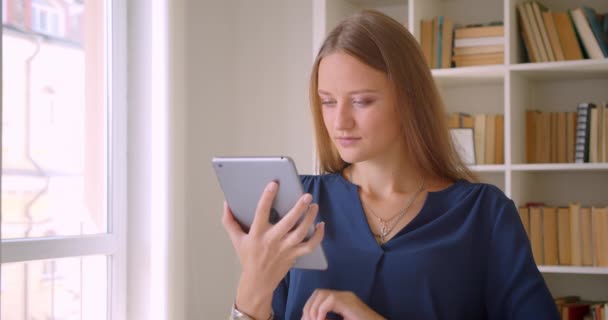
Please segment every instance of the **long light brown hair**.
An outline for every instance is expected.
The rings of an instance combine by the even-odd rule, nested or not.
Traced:
[[[317,154],[321,173],[333,173],[342,171],[348,164],[342,159],[329,136],[324,124],[318,92],[318,72],[320,61],[331,53],[340,52],[350,54],[369,66],[386,74],[390,81],[395,86],[397,103],[397,114],[401,121],[404,143],[413,163],[425,175],[440,177],[454,181],[461,179],[477,181],[476,176],[470,171],[457,154],[449,136],[443,103],[421,49],[416,40],[406,28],[398,22],[382,13],[374,10],[364,10],[344,20],[330,32],[320,49],[313,66],[310,82],[310,90],[311,108],[315,131]]]

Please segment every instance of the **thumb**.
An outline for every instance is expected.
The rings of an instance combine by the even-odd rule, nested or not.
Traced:
[[[222,223],[229,236],[232,243],[235,248],[237,247],[240,242],[240,240],[245,234],[237,220],[234,217],[226,201],[224,201],[224,207],[222,219]]]

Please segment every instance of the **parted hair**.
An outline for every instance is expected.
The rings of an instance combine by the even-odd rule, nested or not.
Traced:
[[[454,181],[461,179],[476,181],[476,177],[462,161],[455,150],[449,135],[443,103],[419,44],[410,32],[402,25],[391,17],[374,10],[364,10],[345,19],[331,31],[322,44],[313,65],[310,81],[310,99],[319,169],[320,173],[333,173],[342,171],[348,164],[341,158],[324,125],[318,89],[318,76],[319,64],[324,57],[337,52],[347,53],[369,66],[384,73],[393,85],[396,93],[396,111],[401,123],[403,141],[414,165],[426,175],[445,178]]]

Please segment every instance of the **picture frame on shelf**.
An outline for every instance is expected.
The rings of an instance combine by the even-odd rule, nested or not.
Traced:
[[[474,134],[474,130],[471,128],[449,128],[451,138],[455,148],[465,165],[475,165],[476,163],[475,153]]]

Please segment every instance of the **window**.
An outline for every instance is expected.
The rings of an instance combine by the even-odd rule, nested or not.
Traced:
[[[32,9],[31,15],[32,19],[32,30],[36,32],[58,37],[62,37],[64,34],[65,16],[60,9],[48,1],[44,0],[33,0],[31,5]],[[82,4],[78,4],[79,6],[83,6]]]
[[[27,25],[26,17],[31,17],[32,31],[2,27],[2,186],[1,257],[1,284],[0,319],[124,319],[126,260],[126,118],[124,85],[125,81],[126,53],[117,49],[125,47],[125,10],[123,1],[32,0],[31,13],[10,17],[12,25]],[[39,33],[65,36],[66,19],[73,21],[69,25],[78,27],[67,41],[53,37],[41,37]],[[3,8],[16,8],[22,0],[3,0]]]

